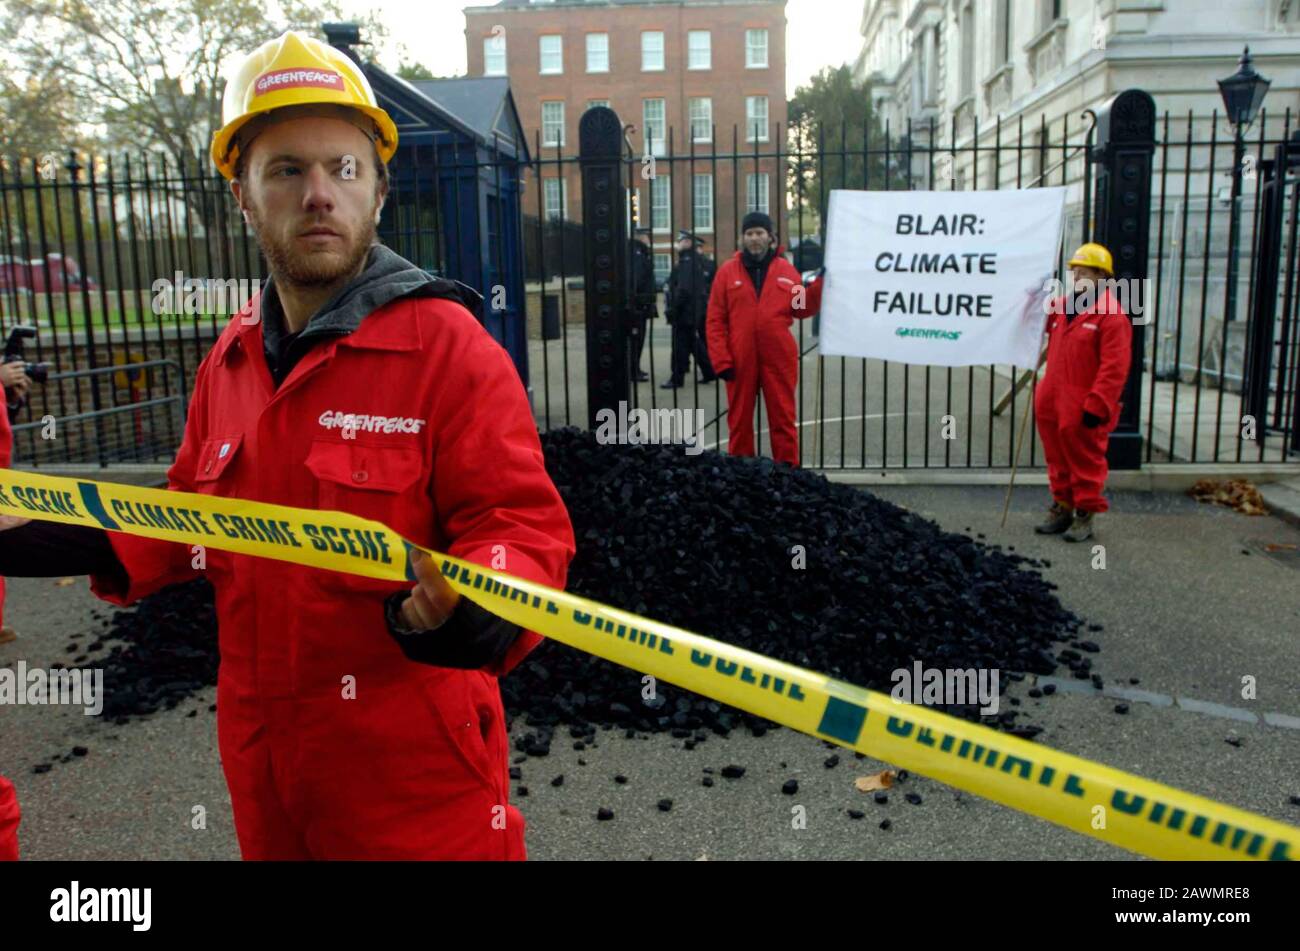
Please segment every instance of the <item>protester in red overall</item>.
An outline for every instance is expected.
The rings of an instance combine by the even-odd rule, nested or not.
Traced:
[[[213,155],[270,264],[271,281],[228,325],[198,370],[182,445],[168,475],[171,489],[349,513],[379,521],[417,544],[561,589],[575,548],[569,515],[546,472],[532,411],[511,358],[462,304],[457,285],[434,278],[374,241],[397,132],[358,69],[343,53],[291,32],[256,51],[227,88],[226,125],[214,139]],[[215,588],[219,628],[218,737],[241,852],[248,859],[516,859],[525,857],[523,817],[509,802],[508,741],[498,681],[541,640],[454,593],[430,558],[412,559],[418,586],[108,532],[110,564],[92,561],[95,542],[79,538],[74,549],[90,568],[95,593],[123,605],[172,583],[205,575]]]
[[[729,454],[755,456],[754,409],[758,392],[762,391],[769,423],[773,458],[797,467],[800,463],[795,417],[795,392],[798,376],[799,352],[790,330],[793,320],[814,316],[819,310],[822,287],[820,278],[804,287],[799,273],[783,256],[785,249],[777,246],[771,217],[761,212],[750,212],[743,220],[741,240],[743,248],[717,270],[708,306],[707,335],[709,355],[716,374],[726,381],[728,401]]]
[[[18,859],[18,843],[17,832],[21,815],[15,789],[9,780],[0,774],[0,861],[14,861]],[[30,384],[23,363],[16,361],[0,365],[0,382],[5,389],[7,399],[11,394],[15,400],[21,400]],[[12,444],[12,431],[6,407],[0,407],[0,468],[8,468],[11,462]],[[0,644],[17,639],[12,628],[5,627],[0,619]],[[0,577],[0,618],[2,618],[5,589],[4,577]]]
[[[1041,534],[1063,534],[1068,541],[1083,541],[1093,536],[1095,515],[1109,509],[1103,491],[1108,472],[1106,454],[1108,439],[1117,424],[1122,404],[1120,398],[1130,369],[1132,328],[1123,308],[1103,282],[1114,276],[1111,255],[1104,247],[1091,243],[1081,246],[1069,262],[1074,278],[1074,293],[1053,300],[1047,326],[1047,371],[1037,387],[1035,406],[1038,430],[1047,465],[1053,504],[1045,521],[1034,529]]]
[[[0,384],[4,388],[7,404],[11,401],[15,405],[21,405],[32,382],[25,372],[25,364],[21,361],[14,361],[0,365]],[[0,407],[0,468],[7,468],[11,465],[13,437],[11,425],[6,407]],[[0,644],[15,640],[17,635],[13,628],[3,625],[3,608],[5,596],[5,579],[0,575]]]
[[[15,790],[11,782],[0,775],[0,861],[15,861],[19,859],[18,840],[18,831],[21,815]]]

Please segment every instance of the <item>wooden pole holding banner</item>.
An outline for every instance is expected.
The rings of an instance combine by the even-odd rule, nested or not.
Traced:
[[[1020,391],[1027,386],[1036,374],[1036,370],[1026,370],[1012,385],[996,404],[993,411],[993,416],[1000,416],[1013,401]]]
[[[823,361],[819,353],[816,358],[817,363],[816,390],[816,407],[817,419],[814,429],[814,440],[812,452],[812,459],[816,460],[821,435],[822,417],[822,367]]]
[[[1000,524],[1000,528],[1005,528],[1019,460],[1028,421],[1035,408],[1032,396],[1022,422],[1014,450],[1012,466]],[[1037,363],[1034,369],[1024,374],[1018,382],[1014,384],[1004,400],[1014,400],[1020,389],[1037,375],[1038,370],[1042,367],[1046,357],[1044,342],[1052,315],[1050,309],[1043,322],[1039,340],[1039,351]],[[1064,245],[1065,237],[1063,227],[1058,233],[1057,244],[1058,266],[1064,254]]]
[[[1019,460],[1029,418],[1034,413],[1034,403],[1032,396],[1023,418],[1014,450],[1012,467],[1003,509],[1000,528],[1005,528],[1008,513]],[[1027,371],[1022,381],[1027,378],[1032,379],[1041,367],[1046,356],[1043,346],[1043,341],[1047,331],[1047,319],[1040,334],[1039,347],[1040,353],[1037,366],[1031,371]],[[1022,387],[1018,386],[1013,388],[1009,396],[1014,399],[1018,391]]]

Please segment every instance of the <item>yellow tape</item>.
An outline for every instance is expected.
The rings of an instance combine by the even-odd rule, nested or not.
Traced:
[[[550,638],[818,738],[868,754],[1079,832],[1153,857],[1172,859],[1289,859],[1300,850],[1300,829],[918,706],[909,704],[674,627],[434,551],[453,587],[496,614]],[[0,470],[0,514],[87,525],[384,579],[412,580],[407,549],[416,547],[381,524],[351,515],[209,496]]]

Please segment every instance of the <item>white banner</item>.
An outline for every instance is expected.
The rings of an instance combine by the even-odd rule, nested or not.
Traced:
[[[822,355],[869,357],[926,365],[953,366],[992,364],[1036,366],[1048,298],[1056,272],[1066,191],[1065,187],[992,191],[832,191],[829,204],[825,283],[821,307],[819,348]]]

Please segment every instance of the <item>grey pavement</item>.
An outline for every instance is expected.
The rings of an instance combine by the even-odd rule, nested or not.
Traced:
[[[1277,517],[1300,527],[1300,477],[1266,484],[1259,486],[1261,495],[1269,511]]]
[[[1249,517],[1173,494],[1117,493],[1098,529],[1107,567],[1095,569],[1093,549],[1031,534],[1047,495],[1041,487],[1018,488],[1006,530],[998,529],[1003,490],[993,486],[884,486],[877,493],[941,523],[1052,562],[1045,572],[1068,607],[1103,627],[1093,661],[1109,692],[1132,691],[1127,715],[1114,712],[1118,700],[1075,680],[1077,690],[1035,700],[1026,695],[1033,678],[1013,687],[1023,718],[1044,728],[1038,742],[1293,824],[1300,824],[1300,809],[1287,799],[1300,793],[1300,562],[1286,546],[1300,544],[1300,528],[1273,517]],[[853,779],[886,766],[782,728],[765,735],[710,739],[690,752],[665,734],[627,740],[622,733],[601,734],[597,746],[577,753],[559,732],[550,755],[520,764],[527,795],[514,797],[529,823],[528,844],[533,859],[1047,859],[1133,858],[1132,853],[913,774],[880,805],[854,788]],[[22,854],[29,859],[237,858],[238,854],[217,754],[212,689],[168,712],[118,728],[60,707],[0,707],[0,771],[15,781],[24,811]],[[5,619],[22,633],[19,641],[0,646],[0,666],[23,659],[38,666],[66,659],[67,633],[96,629],[109,608],[91,597],[84,578],[62,588],[51,580],[11,579]],[[81,744],[90,751],[39,775],[30,768]],[[720,778],[728,763],[747,767],[740,780]],[[1242,677],[1255,677],[1256,699],[1242,698]],[[206,810],[206,829],[191,828],[195,805]],[[806,828],[793,828],[796,805],[807,813]],[[705,766],[715,769],[713,788],[701,785]],[[793,797],[780,791],[787,778],[800,784]],[[595,820],[600,807],[613,809],[613,821]],[[921,794],[920,806],[903,801],[906,791]],[[656,808],[664,797],[674,801],[669,813]],[[834,768],[823,765],[834,752],[841,758]]]

